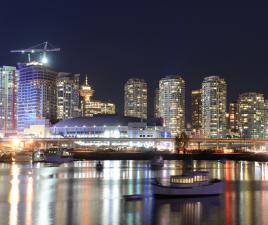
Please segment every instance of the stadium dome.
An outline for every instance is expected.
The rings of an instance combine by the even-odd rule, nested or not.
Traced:
[[[98,126],[96,127],[105,126],[128,126],[128,123],[141,122],[141,119],[137,118],[129,117],[122,117],[115,115],[96,115],[93,117],[80,117],[62,120],[52,126],[52,127],[56,128],[67,127],[81,127],[85,126],[87,127]]]

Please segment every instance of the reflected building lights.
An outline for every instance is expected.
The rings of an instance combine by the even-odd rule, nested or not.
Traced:
[[[19,170],[18,165],[14,164],[12,164],[11,169],[11,174],[12,178],[11,183],[11,187],[9,195],[9,203],[10,207],[9,218],[9,224],[11,225],[15,225],[19,224],[18,217],[18,204],[20,199],[19,196],[19,180],[18,178],[19,174]]]

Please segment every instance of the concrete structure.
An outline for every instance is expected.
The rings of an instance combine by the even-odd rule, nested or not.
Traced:
[[[131,78],[125,83],[124,88],[124,115],[128,117],[134,117],[143,119],[147,119],[147,83],[142,79],[135,78]]]
[[[87,76],[86,77],[85,84],[81,86],[80,93],[80,94],[82,98],[81,106],[82,116],[87,117],[91,117],[98,114],[110,114],[108,115],[114,114],[116,113],[116,109],[115,104],[114,104],[110,102],[104,102],[96,100],[93,100],[92,97],[94,93],[94,91],[88,83]]]
[[[202,128],[202,89],[196,89],[198,90],[193,90],[191,93],[191,108],[192,112],[191,116],[192,120],[192,129],[196,129],[197,130]]]
[[[59,74],[58,72],[57,83],[57,119],[65,119],[72,118],[80,116],[79,101],[79,79],[80,75],[78,74],[73,74],[60,72]]]
[[[17,87],[17,83],[18,75],[17,71],[15,67],[5,66],[3,66],[0,70],[0,136],[3,136],[16,133],[17,121]]]
[[[226,118],[227,90],[227,86],[225,80],[217,76],[211,76],[204,78],[202,85],[202,124],[204,132],[205,137],[210,138],[221,138],[225,137],[226,133]]]
[[[159,103],[159,91],[158,87],[155,91],[154,100],[154,117],[156,118],[160,118]]]
[[[18,131],[22,133],[24,129],[28,128],[32,125],[42,123],[40,120],[44,122],[46,120],[55,121],[57,116],[57,90],[56,85],[57,73],[52,70],[46,66],[40,63],[36,62],[32,62],[25,64],[19,64],[18,98],[17,102],[18,122]]]
[[[172,136],[179,135],[185,128],[185,83],[183,79],[179,76],[169,76],[162,78],[159,82],[159,106],[160,116],[163,120],[164,126],[170,129]]]
[[[238,100],[239,123],[239,128],[241,135],[241,137],[251,139],[255,139],[264,138],[265,134],[265,113],[264,115],[265,106],[264,95],[259,93],[251,92],[240,94]]]

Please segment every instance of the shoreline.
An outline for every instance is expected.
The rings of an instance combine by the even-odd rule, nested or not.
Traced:
[[[247,161],[268,162],[268,154],[258,153],[259,154],[249,153],[231,153],[227,154],[219,153],[206,153],[182,154],[174,153],[148,152],[144,153],[136,152],[127,152],[129,153],[123,152],[83,152],[73,151],[75,160],[150,160],[157,156],[162,156],[164,160],[224,160]]]

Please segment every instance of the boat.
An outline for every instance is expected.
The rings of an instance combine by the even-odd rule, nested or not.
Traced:
[[[97,161],[99,162],[96,164],[96,170],[98,171],[102,171],[103,169],[103,163],[102,165],[101,161]]]
[[[164,165],[164,161],[162,157],[163,156],[158,156],[160,157],[154,157],[151,161],[151,168],[154,169],[159,169],[163,167]]]
[[[75,159],[73,159],[73,154],[68,149],[64,148],[50,148],[46,150],[45,149],[44,156],[44,162],[49,163],[60,163],[71,162]]]
[[[124,199],[128,201],[134,201],[141,200],[145,197],[143,195],[137,194],[133,194],[131,195],[124,195]]]
[[[39,150],[35,150],[32,154],[32,162],[34,163],[41,162],[45,162],[45,150],[43,149],[37,149]]]
[[[182,175],[169,176],[171,178],[164,180],[165,179],[159,180],[155,179],[152,183],[152,193],[156,196],[177,196],[186,197],[203,196],[218,195],[224,193],[224,186],[223,181],[217,179],[213,179],[209,180],[208,175],[210,174],[206,171],[195,171],[193,172],[188,172]]]

